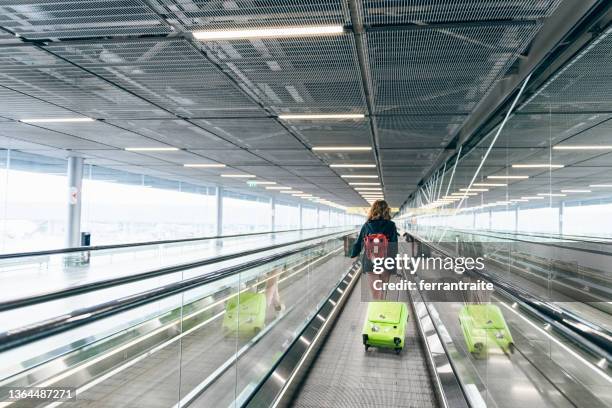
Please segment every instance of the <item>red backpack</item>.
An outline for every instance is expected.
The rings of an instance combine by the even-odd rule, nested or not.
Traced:
[[[368,259],[372,261],[376,258],[386,258],[388,253],[388,248],[389,240],[385,234],[379,233],[374,234],[369,234],[365,236],[364,241],[365,250],[365,254]]]

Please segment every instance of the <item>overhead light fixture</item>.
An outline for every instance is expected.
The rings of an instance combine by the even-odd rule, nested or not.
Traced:
[[[254,185],[274,185],[278,184],[276,182],[268,181],[249,181],[246,183]]]
[[[460,191],[466,191],[468,192],[472,191],[479,192],[484,192],[489,191],[489,189],[483,188],[461,188]]]
[[[355,190],[358,191],[382,191],[382,188],[380,187],[356,187]]]
[[[276,186],[271,186],[269,187],[264,187],[268,190],[291,190],[291,188],[290,187]]]
[[[553,146],[553,150],[612,150],[612,145],[559,145],[555,146]]]
[[[509,185],[505,183],[488,183],[482,182],[484,183],[476,183],[472,184],[475,186],[490,187],[501,187]]]
[[[612,188],[612,184],[592,184],[588,186],[590,187],[597,188]]]
[[[342,34],[345,31],[341,25],[332,25],[328,26],[315,26],[281,27],[258,28],[227,30],[216,30],[212,31],[206,30],[201,30],[192,32],[194,38],[202,41],[225,40],[260,38],[271,38],[311,36],[332,35]]]
[[[498,175],[496,176],[488,176],[487,179],[528,179],[529,177],[530,176],[522,175],[516,175],[510,176],[512,175],[504,176]]]
[[[588,193],[592,192],[592,190],[584,189],[564,189],[560,191],[563,193]]]
[[[378,186],[381,184],[378,182],[349,182],[348,184],[352,186]]]
[[[298,194],[303,193],[303,191],[295,190],[281,190],[280,193],[291,194],[297,193]]]
[[[374,168],[377,166],[374,164],[330,164],[330,167],[335,168]]]
[[[282,114],[278,116],[279,119],[284,120],[326,120],[349,119],[361,119],[365,118],[365,114],[349,114],[345,113],[343,114],[339,113],[337,114]]]
[[[544,197],[540,196],[524,196],[520,198],[523,199],[530,200],[537,199],[544,199]]]
[[[451,193],[452,196],[474,196],[478,195],[478,193],[462,192],[454,192],[456,193]]]
[[[567,194],[550,193],[539,193],[536,195],[540,196],[557,197],[565,197],[566,195]]]
[[[173,151],[177,151],[181,149],[174,147],[128,147],[128,148],[123,149],[127,151],[140,152],[154,152]]]
[[[96,119],[85,117],[73,117],[69,118],[39,118],[21,119],[18,121],[25,123],[67,123],[90,122],[94,122]]]
[[[255,175],[247,174],[221,174],[221,177],[228,178],[251,178],[256,177]]]
[[[378,178],[378,176],[376,175],[341,175],[342,178],[367,178],[371,179]]]
[[[565,165],[557,164],[514,164],[513,163],[512,168],[563,168],[564,166]]]
[[[291,195],[302,198],[309,198],[313,196],[311,194],[299,193],[295,193]]]
[[[530,200],[526,199],[511,199],[510,202],[527,202]]]
[[[345,151],[371,151],[372,149],[371,147],[367,146],[345,146],[339,147],[341,146],[334,147],[330,146],[326,147],[320,146],[322,147],[312,147],[313,152],[314,151],[340,151],[338,152]]]
[[[192,168],[223,168],[227,166],[225,164],[215,163],[201,164],[197,164],[193,163],[195,164],[186,164],[182,165],[185,167]]]

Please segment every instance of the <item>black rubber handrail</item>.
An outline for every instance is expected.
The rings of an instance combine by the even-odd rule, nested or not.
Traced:
[[[56,334],[61,333],[128,310],[204,285],[209,284],[253,268],[320,246],[321,242],[309,245],[254,260],[181,281],[172,283],[96,305],[76,310],[70,313],[55,317],[19,328],[0,333],[0,353]]]
[[[0,254],[0,260],[5,259],[31,257],[66,253],[83,252],[105,250],[117,249],[153,245],[157,245],[210,240],[242,237],[251,236],[282,233],[304,231],[309,231],[322,229],[339,228],[341,227],[323,227],[321,228],[295,229],[276,231],[257,232],[249,233],[227,235],[198,237],[156,241],[150,241],[131,243],[93,246],[85,246],[38,251],[18,253]]]
[[[539,318],[556,327],[564,334],[585,349],[609,362],[612,362],[612,344],[608,339],[608,331],[564,309],[537,297],[521,288],[506,282],[502,281],[486,272],[473,270],[471,272],[492,283],[497,289],[502,291],[523,305],[526,309],[534,311]],[[449,252],[413,233],[407,232],[415,240],[446,256],[453,257]],[[586,326],[588,330],[583,330],[581,326]]]
[[[135,274],[91,282],[62,289],[33,295],[23,298],[12,299],[7,301],[0,302],[0,312],[73,296],[109,288],[125,284],[194,268],[234,259],[267,251],[315,240],[332,236],[352,233],[355,230],[344,230],[318,236],[282,243],[261,248],[256,248],[244,251],[204,259]]]

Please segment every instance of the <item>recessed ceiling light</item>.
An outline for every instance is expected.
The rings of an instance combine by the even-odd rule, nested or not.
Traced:
[[[528,200],[537,199],[544,199],[544,197],[538,196],[525,196],[520,198]]]
[[[355,190],[358,191],[380,191],[383,189],[380,187],[356,187]]]
[[[460,191],[464,191],[471,192],[469,191],[484,192],[489,191],[489,189],[483,188],[461,188]]]
[[[269,186],[271,187],[266,187],[267,190],[291,190],[291,188],[290,187],[276,186]]]
[[[565,165],[557,164],[514,164],[513,163],[512,168],[563,168],[564,166]]]
[[[560,191],[563,193],[589,193],[593,191],[586,189],[585,189],[564,189]]]
[[[350,182],[349,185],[354,186],[378,186],[381,184],[378,182]]]
[[[334,25],[332,26],[317,26],[285,27],[256,28],[246,29],[224,30],[210,31],[206,30],[196,31],[192,33],[195,39],[204,41],[219,40],[245,39],[254,38],[272,38],[309,36],[332,35],[342,34],[345,31],[341,25]]]
[[[482,182],[484,183],[476,183],[472,184],[475,186],[490,187],[499,187],[506,186],[509,184],[503,183],[486,183]]]
[[[193,163],[195,164],[186,164],[182,165],[185,167],[192,168],[223,168],[227,166],[225,164],[215,163],[201,164],[197,164]]]
[[[376,175],[341,175],[342,178],[370,178],[368,179],[378,178],[378,176]]]
[[[247,174],[221,174],[221,177],[230,178],[251,178],[256,177],[255,175]]]
[[[374,168],[377,166],[374,164],[330,164],[330,167],[335,168]]]
[[[536,195],[541,196],[558,197],[565,197],[566,195],[567,194],[550,193],[539,193]]]
[[[278,184],[276,182],[268,181],[256,181],[252,180],[254,181],[247,181],[248,184],[253,185],[274,185]]]
[[[129,151],[148,151],[153,152],[172,151],[177,151],[181,149],[174,147],[129,147],[124,149],[124,150]]]
[[[367,146],[347,146],[339,147],[341,146],[333,147],[326,147],[320,146],[322,147],[312,147],[313,152],[314,151],[371,151],[372,148]]]
[[[612,184],[592,184],[588,186],[590,187],[597,188],[612,188]]]
[[[556,145],[558,146],[553,146],[553,150],[612,150],[612,145],[560,145],[562,146]]]
[[[528,179],[529,177],[530,176],[520,175],[521,176],[517,175],[511,176],[512,175],[504,176],[499,175],[497,176],[489,176],[486,178],[491,179]]]
[[[85,117],[74,117],[72,118],[41,118],[21,119],[18,121],[25,123],[68,123],[89,122],[93,122],[96,120],[91,118]]]
[[[279,119],[286,120],[325,120],[348,119],[362,119],[366,116],[363,114],[348,114],[343,114],[282,114],[278,116]]]

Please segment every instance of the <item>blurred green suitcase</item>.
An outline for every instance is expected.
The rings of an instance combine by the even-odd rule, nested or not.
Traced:
[[[368,306],[367,314],[364,325],[362,337],[366,352],[370,347],[393,348],[398,355],[404,347],[406,326],[408,319],[408,310],[406,304],[402,302],[370,302]]]
[[[487,354],[489,344],[495,344],[505,353],[514,353],[514,343],[510,332],[501,311],[497,305],[468,305],[462,307],[459,314],[459,320],[469,352],[477,356],[482,356]]]
[[[237,331],[243,333],[256,333],[262,330],[265,325],[266,311],[267,304],[265,294],[252,292],[245,292],[235,296],[226,303],[226,312],[223,321],[223,329],[230,331]]]

